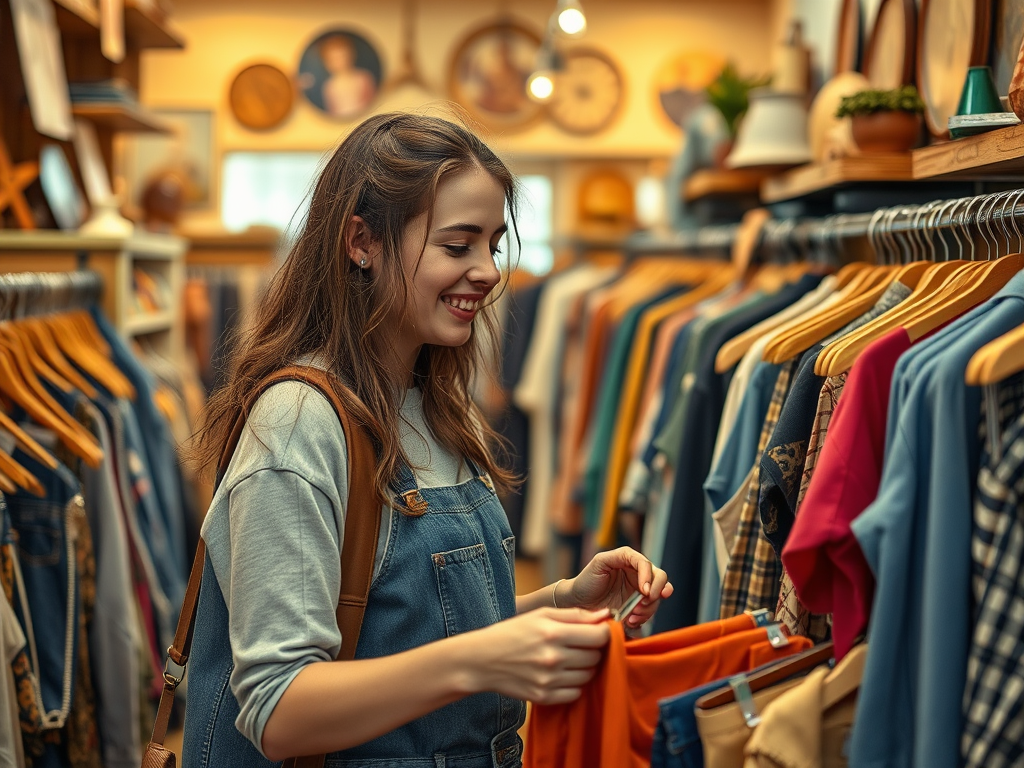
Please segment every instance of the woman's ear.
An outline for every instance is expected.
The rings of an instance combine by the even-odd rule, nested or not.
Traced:
[[[355,214],[349,221],[345,229],[344,240],[347,254],[354,264],[361,269],[370,269],[373,265],[374,255],[380,250],[375,247],[375,240],[373,234],[363,218]]]

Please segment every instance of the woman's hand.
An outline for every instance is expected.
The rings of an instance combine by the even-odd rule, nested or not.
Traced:
[[[600,649],[609,642],[608,610],[589,611],[578,608],[565,609],[541,608],[511,618],[459,637],[474,644],[465,656],[471,668],[471,691],[496,691],[504,695],[541,704],[558,704],[570,702],[579,697],[583,686],[593,677],[594,669],[601,657]]]
[[[626,620],[626,626],[636,628],[648,621],[657,611],[661,599],[671,596],[673,588],[665,571],[656,567],[643,555],[627,546],[615,550],[598,553],[579,575],[556,588],[556,600],[559,605],[573,605],[592,610],[603,608],[618,609],[634,591],[640,591],[644,597]]]

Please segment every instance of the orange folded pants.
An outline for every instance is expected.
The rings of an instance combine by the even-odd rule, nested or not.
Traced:
[[[772,648],[765,628],[756,628],[751,616],[743,614],[731,618],[710,622],[627,642],[621,623],[611,622],[611,640],[593,679],[584,687],[581,697],[568,705],[534,705],[528,724],[524,768],[645,768],[649,766],[653,737],[659,714],[658,701],[720,678],[742,673],[774,660],[801,652],[814,645],[808,638],[793,636],[785,647]]]

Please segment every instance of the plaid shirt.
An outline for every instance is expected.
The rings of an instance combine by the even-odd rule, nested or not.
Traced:
[[[815,468],[818,454],[824,443],[831,418],[845,385],[848,373],[844,372],[837,376],[827,378],[820,393],[813,427],[808,446],[797,503],[798,515]],[[792,633],[810,637],[816,644],[825,640],[830,636],[829,617],[824,614],[814,614],[801,604],[789,575],[783,567],[782,583],[775,618],[786,625]]]
[[[972,633],[963,703],[965,725],[960,747],[964,766],[994,768],[1021,764],[1024,751],[1024,576],[1021,571],[1024,554],[1024,430],[1022,380],[1019,375],[999,386],[996,397],[990,387],[984,392],[987,418],[983,418],[983,433],[988,426],[974,507],[972,543],[972,592],[975,624]],[[1004,432],[998,426],[1008,415],[1014,420]]]
[[[730,558],[722,584],[720,618],[729,618],[745,611],[773,607],[777,602],[781,566],[770,543],[764,536],[759,513],[760,483],[758,469],[762,455],[779,419],[798,359],[793,359],[783,364],[777,379],[760,437],[754,471],[747,489],[735,539],[730,550]]]

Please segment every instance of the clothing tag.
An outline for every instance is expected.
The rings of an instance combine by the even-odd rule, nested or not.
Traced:
[[[777,624],[773,624],[767,627],[768,638],[773,648],[781,648],[789,645],[789,640],[783,631],[781,625]]]
[[[752,618],[757,628],[768,626],[772,620],[772,613],[767,609],[763,608],[747,612]]]
[[[613,615],[613,619],[617,622],[625,620],[639,603],[643,596],[639,591],[635,591],[622,605]]]
[[[760,723],[761,719],[758,713],[746,675],[741,674],[729,678],[729,684],[733,691],[736,700],[739,705],[748,728],[753,729]]]

